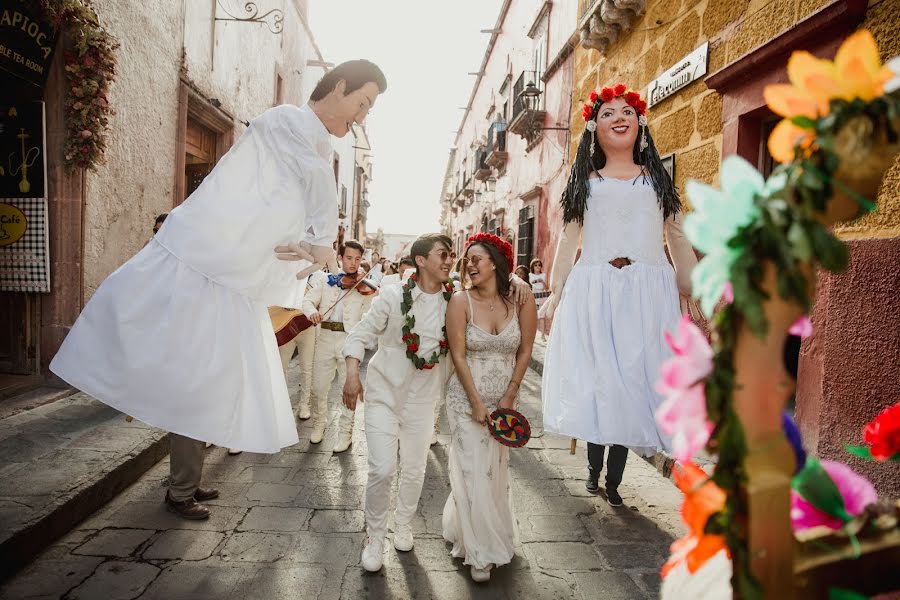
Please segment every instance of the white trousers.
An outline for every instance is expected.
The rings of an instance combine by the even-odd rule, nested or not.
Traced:
[[[400,470],[395,518],[395,525],[409,524],[414,514],[419,501],[424,480],[427,459],[433,427],[434,402],[406,402],[400,409],[394,410],[384,404],[377,402],[365,403],[365,428],[368,451],[368,476],[366,493],[365,516],[369,537],[383,539],[386,534],[392,482],[398,466],[398,452]]]
[[[286,344],[279,348],[283,369],[287,372],[295,348],[298,349],[298,356],[300,372],[300,392],[299,407],[309,407],[312,385],[312,374],[314,355],[318,328],[314,326],[306,329]]]
[[[338,387],[342,387],[346,376],[346,367],[342,352],[347,333],[321,329],[316,340],[312,371],[311,415],[314,426],[319,423],[327,424],[329,415],[328,396],[336,375]],[[355,413],[346,408],[341,401],[339,408],[338,430],[342,433],[352,432]]]

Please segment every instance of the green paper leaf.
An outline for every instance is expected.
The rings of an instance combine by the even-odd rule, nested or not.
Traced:
[[[817,509],[845,523],[853,519],[846,509],[843,499],[835,483],[816,458],[809,457],[804,468],[792,478],[792,488]]]
[[[830,587],[828,590],[828,600],[868,600],[868,596],[863,595],[853,591],[842,588]]]
[[[808,117],[800,115],[791,118],[791,122],[795,125],[801,128],[806,129],[815,129],[816,122]]]
[[[874,461],[874,457],[872,456],[869,448],[865,446],[859,446],[845,445],[846,450],[851,454],[869,461]]]

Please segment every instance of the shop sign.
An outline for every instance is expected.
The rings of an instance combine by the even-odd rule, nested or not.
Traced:
[[[57,34],[48,23],[42,21],[34,7],[38,2],[26,0],[0,0],[0,69],[42,89],[46,82],[56,43]]]
[[[0,291],[35,292],[50,292],[48,213],[45,178],[46,173],[44,103],[40,102],[25,102],[13,105],[0,105],[0,155],[4,160],[0,161]]]
[[[662,75],[651,82],[648,87],[648,107],[655,105],[705,75],[707,71],[709,43],[708,41],[679,61]]]

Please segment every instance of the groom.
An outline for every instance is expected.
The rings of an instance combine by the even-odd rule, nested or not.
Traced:
[[[398,466],[398,451],[400,471],[393,543],[398,551],[411,551],[414,543],[410,522],[419,502],[434,423],[434,404],[442,398],[450,372],[445,323],[447,304],[454,288],[448,280],[453,262],[450,237],[440,234],[426,234],[416,238],[409,254],[415,264],[415,274],[402,285],[384,286],[364,318],[348,335],[343,351],[346,362],[346,376],[343,392],[343,403],[351,410],[355,410],[357,400],[366,402],[365,427],[368,450],[368,474],[365,511],[368,536],[361,558],[362,565],[368,572],[381,570],[384,539],[386,534],[392,481]],[[365,394],[360,381],[359,366],[366,350],[377,339],[379,348],[368,365]],[[531,295],[527,284],[513,275],[511,279],[514,300],[523,304]]]
[[[410,523],[418,503],[423,483],[433,424],[433,406],[441,396],[448,374],[447,346],[444,325],[447,305],[452,288],[446,289],[451,267],[451,240],[442,234],[424,234],[414,241],[410,254],[416,265],[416,275],[403,284],[383,288],[362,321],[348,335],[343,351],[346,362],[346,376],[342,399],[348,409],[355,411],[357,400],[363,401],[363,392],[358,368],[367,347],[378,339],[378,349],[367,368],[365,427],[368,450],[368,476],[365,511],[368,534],[361,561],[366,571],[375,572],[381,569],[384,538],[387,530],[391,483],[397,469],[399,452],[400,476],[395,516],[394,545],[397,550],[408,551],[414,547]],[[408,345],[408,333],[419,335],[418,347]],[[404,326],[410,322],[408,316],[415,320],[411,329],[405,333]],[[407,353],[413,350],[418,359],[416,365]],[[431,358],[437,354],[436,365]]]

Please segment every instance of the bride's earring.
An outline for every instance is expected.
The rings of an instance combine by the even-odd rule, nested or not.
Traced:
[[[643,114],[639,118],[639,123],[641,130],[641,138],[639,148],[640,152],[643,152],[648,147],[647,134],[647,127],[648,123],[646,118]]]

